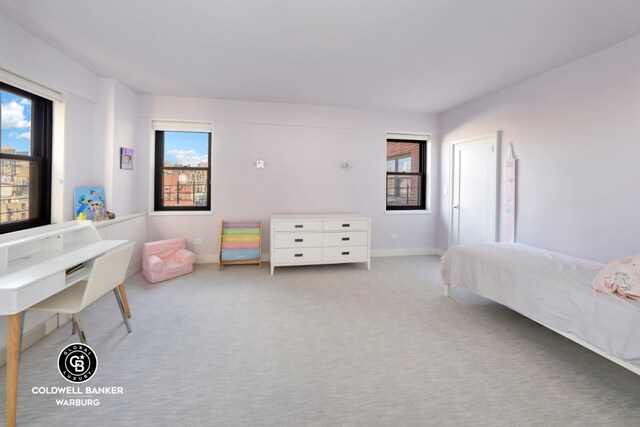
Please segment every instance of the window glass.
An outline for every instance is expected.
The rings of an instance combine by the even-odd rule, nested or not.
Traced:
[[[50,222],[50,199],[52,112],[53,102],[0,81],[0,233],[4,233],[51,223]]]
[[[386,198],[387,210],[426,209],[426,175],[424,166],[426,162],[426,141],[412,140],[388,140],[386,166],[387,171]]]
[[[26,98],[4,90],[0,92],[1,105],[0,106],[1,115],[0,126],[0,151],[11,154],[30,155],[31,150],[32,101]]]
[[[182,166],[207,167],[209,161],[208,157],[209,147],[209,133],[201,132],[188,132],[164,131],[164,157],[165,165],[170,166]]]
[[[409,157],[405,157],[398,159],[397,160],[397,166],[396,171],[399,172],[411,172],[411,165],[412,159],[409,155]]]
[[[37,176],[38,171],[37,164],[29,161],[0,159],[0,170],[2,175],[2,179],[0,183],[0,224],[4,224],[9,222],[13,222],[35,217],[37,213],[37,206],[33,204],[38,202],[36,197],[33,203],[31,201],[31,187],[30,182],[32,178],[36,182],[38,181]],[[37,192],[37,187],[32,189]]]
[[[210,210],[210,179],[211,171],[210,167],[211,133],[207,132],[156,131],[156,158],[155,197],[154,206],[156,210]]]

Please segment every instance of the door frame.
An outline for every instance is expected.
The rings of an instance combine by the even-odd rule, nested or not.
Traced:
[[[492,190],[490,203],[493,220],[491,224],[491,233],[496,243],[497,241],[498,222],[499,218],[497,217],[499,200],[498,197],[499,175],[499,170],[498,166],[499,162],[500,142],[501,131],[495,131],[487,133],[465,138],[450,141],[449,160],[449,169],[450,181],[449,202],[448,206],[449,212],[449,234],[448,243],[449,247],[453,246],[454,220],[453,222],[454,210],[454,188],[455,160],[454,155],[456,146],[481,140],[492,139],[492,143],[494,147],[491,167],[492,169],[491,174],[493,181],[491,186]]]

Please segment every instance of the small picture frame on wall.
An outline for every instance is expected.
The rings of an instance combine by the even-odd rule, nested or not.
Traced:
[[[129,148],[121,147],[120,152],[121,156],[120,161],[120,169],[131,170],[133,170],[133,160],[134,150]]]

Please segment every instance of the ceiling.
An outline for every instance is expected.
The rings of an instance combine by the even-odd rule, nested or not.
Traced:
[[[622,41],[640,33],[640,0],[108,0],[0,0],[0,13],[100,76],[116,78],[138,93],[373,108],[438,113],[562,65]]]

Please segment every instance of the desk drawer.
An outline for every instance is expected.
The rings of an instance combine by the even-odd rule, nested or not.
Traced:
[[[323,252],[322,248],[287,248],[285,249],[275,249],[274,254],[275,260],[271,260],[276,264],[296,264],[317,263],[322,261]]]
[[[323,240],[323,233],[276,233],[274,236],[274,248],[292,248],[315,247],[321,247]]]
[[[298,221],[274,221],[274,231],[278,232],[283,231],[322,231],[322,221],[317,221],[302,220]]]
[[[367,261],[368,253],[368,246],[345,246],[343,247],[327,247],[323,248],[323,261],[328,262],[363,262]]]
[[[348,231],[353,230],[368,231],[368,221],[362,220],[343,220],[345,221],[337,220],[328,220],[324,222],[324,231]]]
[[[32,283],[17,290],[17,294],[18,306],[25,308],[27,308],[53,295],[62,290],[66,287],[64,272],[59,272],[36,282]]]
[[[324,239],[323,239],[325,247],[338,246],[364,246],[368,245],[368,233],[363,231],[357,232],[339,232],[323,233]]]

